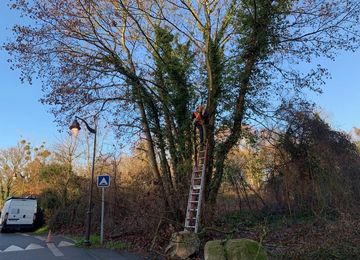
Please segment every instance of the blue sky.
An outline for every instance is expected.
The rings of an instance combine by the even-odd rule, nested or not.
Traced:
[[[27,84],[21,84],[19,77],[19,71],[11,71],[9,62],[7,63],[8,56],[5,50],[0,49],[0,118],[2,123],[0,125],[0,149],[16,145],[19,140],[26,139],[36,146],[44,141],[49,145],[57,141],[59,134],[52,115],[46,111],[50,108],[44,106],[38,101],[42,94],[39,82],[35,82],[31,86]],[[320,106],[324,116],[332,125],[335,129],[349,131],[355,126],[360,127],[360,93],[359,89],[360,81],[360,51],[353,53],[343,53],[338,56],[336,62],[328,61],[324,64],[332,74],[332,79],[327,80],[323,95],[311,95],[311,98]],[[6,0],[0,0],[0,45],[11,36],[10,27],[20,19],[16,13],[9,11]]]
[[[0,149],[14,146],[22,139],[26,139],[36,146],[40,144],[44,141],[48,144],[55,142],[59,135],[57,131],[55,123],[53,123],[53,116],[47,112],[48,108],[39,103],[38,99],[42,96],[40,84],[36,81],[34,85],[25,84],[21,84],[19,77],[19,71],[11,71],[10,64],[6,61],[9,57],[4,49],[0,49],[0,117],[1,121],[0,128]],[[0,45],[11,36],[10,27],[20,19],[17,13],[9,11],[6,0],[0,0]]]
[[[330,71],[332,78],[326,81],[326,85],[323,89],[323,94],[314,96],[313,99],[317,104],[323,108],[325,118],[330,122],[335,129],[341,129],[346,131],[350,131],[352,127],[360,127],[360,49],[356,53],[343,53],[337,57],[336,62],[328,61],[324,64]]]

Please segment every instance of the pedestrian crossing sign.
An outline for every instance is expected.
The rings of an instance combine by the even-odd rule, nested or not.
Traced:
[[[110,185],[110,176],[108,175],[99,175],[97,179],[97,186],[100,187],[109,187]]]

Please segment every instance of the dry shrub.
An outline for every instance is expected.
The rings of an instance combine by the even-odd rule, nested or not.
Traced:
[[[164,212],[164,204],[157,184],[152,175],[149,165],[143,156],[123,156],[120,160],[119,166],[117,170],[117,182],[112,184],[107,194],[106,205],[106,236],[110,238],[126,241],[136,247],[145,249],[149,247],[157,225],[160,218]],[[94,196],[95,201],[100,201],[101,197],[100,190]],[[100,207],[95,207],[95,214],[100,215]],[[96,202],[97,206],[101,204]],[[114,171],[110,174],[114,175]]]
[[[256,146],[243,146],[232,152],[226,162],[225,171],[228,183],[232,185],[238,199],[238,208],[254,209],[264,206],[281,211],[285,210],[292,214],[304,211],[311,211],[315,215],[320,216],[334,210],[352,212],[359,212],[360,186],[360,155],[356,146],[345,133],[334,130],[316,114],[305,112],[298,112],[290,113],[283,116],[289,122],[283,131],[271,137],[272,144],[257,140]]]
[[[359,199],[358,188],[360,184],[360,157],[355,144],[350,141],[349,136],[343,133],[331,129],[329,125],[322,120],[316,114],[296,113],[293,117],[285,134],[280,138],[278,148],[279,151],[278,156],[281,167],[277,168],[269,183],[269,187],[273,186],[278,193],[276,197],[281,198],[282,202],[286,202],[286,206],[295,210],[306,210],[311,209],[315,215],[320,215],[329,210],[335,210],[351,212]]]

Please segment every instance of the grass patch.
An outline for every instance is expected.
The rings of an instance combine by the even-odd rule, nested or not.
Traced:
[[[49,230],[48,226],[44,226],[40,228],[33,232],[35,235],[42,235],[47,234]]]
[[[98,235],[94,235],[90,236],[90,242],[91,244],[90,248],[106,248],[114,250],[123,250],[128,248],[128,246],[126,243],[119,241],[104,241],[104,243],[102,245],[100,242],[100,236]],[[71,237],[74,241],[75,239],[75,246],[78,247],[88,247],[83,245],[85,240],[84,237],[72,236]]]
[[[100,244],[100,236],[96,235],[91,235],[90,238],[91,247],[98,247]],[[75,241],[75,246],[80,247],[84,247],[84,241],[85,241],[84,237],[72,237]]]
[[[111,249],[114,250],[123,250],[128,248],[128,245],[126,243],[119,241],[109,241],[105,243],[105,248]]]

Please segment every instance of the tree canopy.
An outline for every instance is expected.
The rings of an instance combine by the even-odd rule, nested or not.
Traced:
[[[184,205],[182,194],[186,185],[191,167],[192,147],[191,111],[198,102],[206,103],[208,116],[207,139],[209,144],[206,200],[214,203],[223,178],[224,163],[230,150],[234,147],[241,137],[243,124],[258,125],[266,124],[266,119],[282,120],[276,117],[277,110],[290,102],[294,107],[308,105],[304,95],[307,90],[319,91],[327,74],[326,68],[316,63],[318,57],[335,58],[338,51],[355,50],[359,42],[359,17],[360,3],[356,0],[287,0],[283,1],[267,0],[217,0],[213,1],[157,0],[146,1],[118,0],[31,0],[13,0],[12,8],[18,10],[33,21],[27,25],[16,25],[13,29],[15,38],[4,45],[11,55],[13,66],[21,71],[21,79],[29,81],[35,76],[42,78],[44,95],[42,102],[51,106],[51,110],[60,124],[68,123],[74,114],[87,115],[99,114],[119,133],[140,133],[146,139],[148,155],[154,176],[159,181],[166,203],[174,214]]]

